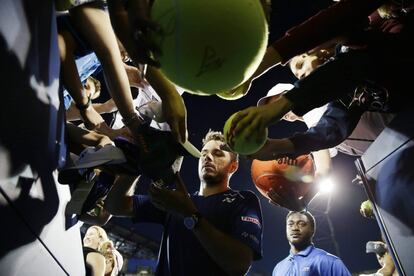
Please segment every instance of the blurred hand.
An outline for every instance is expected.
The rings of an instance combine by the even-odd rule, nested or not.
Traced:
[[[105,112],[108,113],[117,111],[118,109],[113,99],[109,99],[109,100],[103,103]]]
[[[357,174],[356,176],[352,181],[353,184],[355,184],[363,186],[364,184],[362,179],[360,175]]]
[[[286,198],[285,196],[280,196],[275,190],[271,188],[266,195],[270,198],[269,202],[277,206],[283,207],[289,210],[296,211],[300,211],[304,209],[305,209],[306,205],[302,201],[297,198],[293,197]]]
[[[127,139],[132,142],[134,141],[134,138],[131,132],[128,128],[114,129],[110,128],[104,121],[103,123],[98,126],[98,127],[93,130],[97,132],[97,133],[102,134],[108,137],[109,137],[109,139],[113,141],[116,137],[121,136]]]
[[[136,51],[137,55],[133,57],[135,62],[143,64],[148,64],[152,66],[159,67],[160,65],[157,56],[161,55],[161,51],[159,47],[155,44],[152,38],[154,33],[160,33],[161,29],[159,25],[150,19],[150,9],[149,4],[147,0],[128,0],[126,7],[128,13],[128,17],[131,27],[132,27],[133,37],[136,43]]]
[[[131,57],[130,59],[128,52],[127,51],[119,39],[116,41],[118,42],[118,46],[120,51],[122,61],[125,63],[131,61]]]
[[[113,28],[123,47],[127,51],[128,55],[137,66],[140,64],[148,64],[159,68],[159,65],[156,56],[161,54],[159,49],[153,41],[152,39],[155,33],[160,33],[160,28],[157,24],[150,20],[150,8],[147,0],[128,0],[124,1],[114,0],[107,0],[108,10]],[[125,54],[123,54],[124,60],[128,60]],[[121,46],[121,55],[123,50]]]
[[[255,153],[248,156],[246,156],[250,159],[256,159],[264,161],[270,160],[274,160],[281,157],[293,152],[294,151],[294,147],[290,140],[286,138],[282,138],[284,139],[267,139],[266,143],[265,144],[260,150]]]
[[[94,130],[97,127],[102,123],[104,123],[104,120],[100,114],[94,109],[92,105],[90,105],[87,109],[81,110],[79,110],[80,114],[86,128],[90,130]]]
[[[163,99],[162,106],[162,111],[166,120],[170,127],[173,137],[179,142],[184,143],[187,139],[187,113],[185,105],[183,100],[181,96],[175,91],[171,91],[171,93],[168,93],[167,98]]]
[[[162,112],[163,116],[170,127],[173,136],[177,141],[182,143],[186,141],[187,132],[186,109],[184,102],[175,85],[168,80],[162,73],[160,70],[152,67],[147,67],[146,78],[148,82],[153,88],[161,99],[162,103]]]
[[[256,107],[250,107],[238,112],[234,119],[233,118],[231,129],[234,129],[234,135],[236,136],[241,133],[248,138],[254,133],[258,132],[270,125],[272,123],[279,121],[283,116],[283,115],[289,111],[293,105],[293,104],[283,96],[274,102],[264,105]]]
[[[127,74],[130,85],[131,86],[137,88],[144,88],[145,84],[147,84],[145,80],[142,77],[141,71],[136,67],[125,64],[124,66]]]
[[[266,107],[268,106],[260,106],[258,107],[250,107],[238,112],[234,118],[231,125],[230,129],[233,129],[235,136],[242,134],[248,139],[255,133],[260,132],[270,124],[271,114],[268,112],[272,111]]]
[[[122,137],[127,139],[131,142],[134,142],[134,137],[129,128],[125,127],[123,128],[117,129],[113,129],[112,132],[115,136],[114,138],[121,136]]]
[[[110,144],[112,145],[113,143],[112,141],[108,136],[104,135],[99,135],[101,136],[97,139],[97,143],[95,147],[99,149],[100,148],[102,148],[107,145]]]
[[[149,192],[152,202],[158,209],[177,215],[184,217],[189,216],[198,211],[195,205],[191,199],[185,186],[179,174],[177,172],[176,177],[176,190],[172,190],[164,187],[159,187],[154,184],[150,186]]]
[[[379,275],[389,276],[388,275],[392,276],[395,270],[395,265],[391,256],[387,251],[382,258],[382,268],[376,272]]]

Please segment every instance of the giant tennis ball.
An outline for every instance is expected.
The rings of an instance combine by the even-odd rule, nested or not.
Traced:
[[[239,133],[235,134],[233,128],[231,128],[232,122],[235,117],[237,113],[235,113],[227,120],[224,126],[223,132],[226,142],[231,149],[236,152],[243,155],[249,155],[254,153],[261,149],[267,140],[268,132],[267,128],[252,134],[248,135],[246,131],[242,131]]]
[[[160,47],[162,54],[159,58],[161,65],[161,70],[166,77],[175,84],[190,92],[201,95],[210,95],[229,90],[242,83],[252,75],[262,60],[267,46],[268,29],[263,9],[259,0],[155,0],[151,12],[152,19],[160,25],[163,31],[160,35],[155,35],[154,40]]]

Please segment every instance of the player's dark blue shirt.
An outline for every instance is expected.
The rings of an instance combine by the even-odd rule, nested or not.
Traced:
[[[191,230],[185,228],[182,218],[166,213],[155,208],[148,196],[140,195],[134,196],[134,222],[152,222],[164,225],[164,232],[161,245],[156,275],[226,275],[225,271],[218,266],[208,254]],[[252,249],[255,260],[261,258],[262,252],[262,216],[259,201],[255,194],[249,191],[238,191],[228,190],[228,191],[204,197],[197,194],[190,196],[199,211],[207,220],[221,231],[240,241]]]

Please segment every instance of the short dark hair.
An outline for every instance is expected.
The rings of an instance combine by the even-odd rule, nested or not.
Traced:
[[[223,133],[219,131],[215,131],[210,129],[202,140],[202,144],[203,148],[209,141],[218,141],[222,142],[227,145]],[[226,151],[230,152],[231,156],[233,161],[238,161],[238,155],[237,153],[233,151],[228,147],[228,150],[226,147]]]
[[[294,214],[301,214],[306,216],[311,225],[315,232],[316,222],[314,216],[309,212],[304,210],[302,211],[291,211],[287,214],[286,218],[286,222],[290,216]]]

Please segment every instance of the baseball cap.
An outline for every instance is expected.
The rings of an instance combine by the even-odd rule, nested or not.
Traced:
[[[291,90],[293,87],[294,89],[294,85],[289,83],[279,83],[277,84],[269,90],[266,96],[259,99],[257,103],[257,106],[264,105],[267,98],[281,94],[284,92]]]

